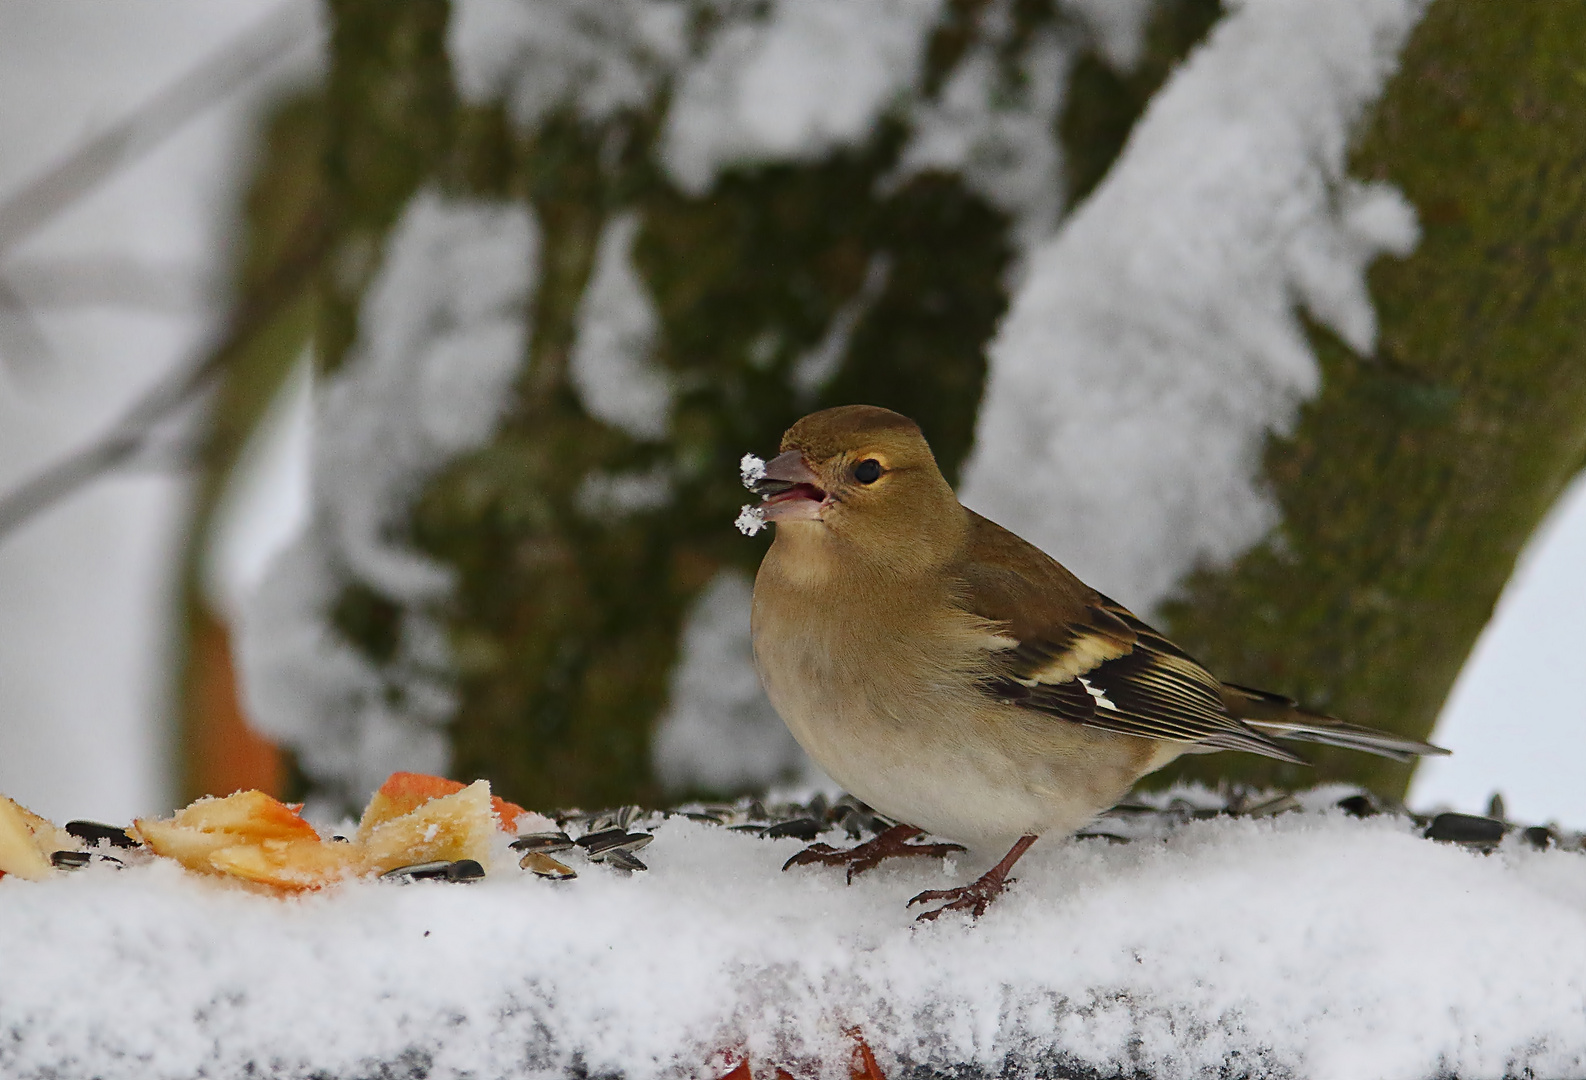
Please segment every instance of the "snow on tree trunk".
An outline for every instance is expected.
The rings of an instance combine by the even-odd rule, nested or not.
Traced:
[[[1380,324],[1376,351],[1362,359],[1326,331],[1311,329],[1322,373],[1321,392],[1302,408],[1292,433],[1270,442],[1263,470],[1283,522],[1275,535],[1224,572],[1196,575],[1166,615],[1180,642],[1229,678],[1278,689],[1351,721],[1425,737],[1529,536],[1586,459],[1586,330],[1577,310],[1586,286],[1585,108],[1574,42],[1586,40],[1586,6],[1559,4],[1496,7],[1466,0],[1436,0],[1412,37],[1374,117],[1357,140],[1350,172],[1398,187],[1419,211],[1423,236],[1413,256],[1377,262],[1368,276]],[[1247,760],[1188,763],[1179,773],[1289,785],[1342,776],[1386,792],[1403,792],[1410,769],[1390,762],[1322,749],[1315,770]],[[1517,688],[1515,716],[1492,716],[1524,737],[1523,688]]]

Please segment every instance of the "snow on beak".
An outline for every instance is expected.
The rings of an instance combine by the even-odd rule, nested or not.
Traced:
[[[758,508],[766,521],[782,521],[818,518],[820,509],[827,498],[827,492],[821,488],[816,474],[810,469],[801,452],[794,450],[779,455],[765,464],[763,475],[755,481],[752,489],[763,498]]]

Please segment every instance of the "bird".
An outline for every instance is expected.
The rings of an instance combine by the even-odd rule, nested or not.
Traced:
[[[1069,836],[1119,801],[1143,777],[1189,752],[1244,751],[1304,764],[1283,742],[1311,741],[1407,761],[1446,749],[1308,711],[1286,696],[1222,681],[1127,608],[1083,583],[1046,552],[960,503],[915,421],[879,406],[847,405],[810,413],[785,431],[777,455],[744,474],[761,501],[745,511],[776,528],[754,581],[751,622],[754,663],[769,700],[803,749],[837,784],[897,824],[857,847],[840,851],[820,842],[793,856],[783,868],[815,864],[846,866],[849,880],[890,857],[1007,850],[1002,859],[977,880],[960,887],[922,892],[907,905],[941,903],[917,916],[925,921],[956,910],[977,919],[1012,882],[1008,872],[1039,836]],[[925,831],[950,843],[916,843]]]

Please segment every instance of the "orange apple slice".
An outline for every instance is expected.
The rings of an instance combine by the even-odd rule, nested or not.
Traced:
[[[462,791],[467,785],[457,781],[433,775],[408,772],[392,773],[371,799],[361,818],[358,839],[365,840],[376,827],[399,816],[409,813],[430,801]],[[518,818],[527,812],[523,808],[493,795],[490,803],[502,829],[512,831]]]
[[[491,840],[497,826],[488,781],[481,780],[441,797],[430,799],[409,812],[377,822],[368,828],[360,827],[358,843],[363,849],[367,866],[381,873],[400,867],[429,861],[471,859],[488,866]]]

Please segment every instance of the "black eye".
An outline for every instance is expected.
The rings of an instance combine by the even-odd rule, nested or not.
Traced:
[[[869,485],[878,480],[882,472],[882,467],[876,459],[865,459],[856,465],[853,471],[854,478],[862,484]]]

